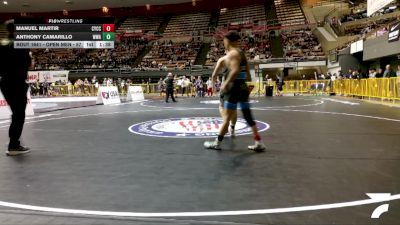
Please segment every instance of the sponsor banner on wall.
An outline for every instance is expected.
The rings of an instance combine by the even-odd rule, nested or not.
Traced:
[[[96,104],[105,104],[103,105],[116,104],[121,103],[119,93],[117,87],[100,87],[98,93]]]
[[[144,95],[143,90],[141,86],[129,86],[127,97],[127,101],[133,101],[144,100]]]
[[[400,24],[400,22],[398,22],[390,26],[389,31],[388,37],[388,41],[391,42],[399,41]]]
[[[392,0],[368,0],[367,3],[367,16],[370,16],[384,7],[390,3],[394,1]]]
[[[10,119],[12,113],[10,108],[1,91],[0,92],[0,119]],[[27,95],[27,99],[28,99],[25,113],[27,117],[28,116],[33,116],[34,114],[33,106],[32,105],[31,101],[30,90],[28,90]]]
[[[28,82],[30,83],[37,82],[35,81],[39,79],[39,82],[42,83],[45,81],[49,82],[50,83],[54,83],[57,81],[68,82],[68,79],[69,71],[28,71]]]

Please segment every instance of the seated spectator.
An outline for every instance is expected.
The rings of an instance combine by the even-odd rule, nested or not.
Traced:
[[[284,50],[284,57],[290,60],[299,59],[313,59],[317,57],[324,57],[324,53],[319,43],[317,38],[313,35],[310,29],[301,30],[287,31],[282,31],[281,34]]]

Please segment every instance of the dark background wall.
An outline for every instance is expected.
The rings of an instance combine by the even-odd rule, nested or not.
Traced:
[[[361,70],[362,74],[367,72],[369,67],[364,63],[363,62],[363,52],[356,53],[352,55],[351,53],[350,55],[350,47],[348,47],[340,52],[338,57],[339,63],[341,67],[342,74],[345,73],[343,74],[348,73],[349,69],[354,70]]]
[[[388,40],[388,34],[384,34],[386,35],[373,39],[364,41],[364,52],[363,57],[364,61],[371,60],[375,59],[392,55],[395,56],[399,54],[400,54],[400,41],[397,41],[389,43]]]

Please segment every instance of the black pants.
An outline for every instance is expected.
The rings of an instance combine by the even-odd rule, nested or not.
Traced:
[[[48,87],[43,87],[43,95],[46,96],[48,95]]]
[[[22,132],[25,120],[25,111],[27,103],[27,92],[28,88],[27,84],[23,83],[8,83],[2,82],[0,85],[1,90],[7,102],[11,109],[12,113],[12,120],[11,124],[9,128],[9,134],[10,142],[8,148],[16,148],[20,146],[20,139]]]
[[[170,95],[172,99],[174,102],[176,101],[173,95],[174,90],[172,89],[174,88],[167,88],[166,91],[166,101],[167,103]]]
[[[186,91],[186,87],[182,87],[182,97],[184,95]]]

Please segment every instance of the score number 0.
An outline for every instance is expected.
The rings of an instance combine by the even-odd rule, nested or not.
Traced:
[[[103,32],[114,32],[114,24],[103,24]]]

